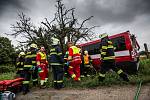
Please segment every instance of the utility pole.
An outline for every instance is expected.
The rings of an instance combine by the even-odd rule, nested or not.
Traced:
[[[145,52],[148,60],[149,57],[149,54],[147,45],[148,44],[144,43]]]

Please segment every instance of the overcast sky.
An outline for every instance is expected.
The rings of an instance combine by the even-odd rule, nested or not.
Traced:
[[[143,46],[143,43],[148,43],[146,44],[150,45],[150,16],[150,0],[63,0],[63,3],[69,8],[75,7],[76,8],[75,12],[77,17],[81,20],[86,18],[90,16],[94,16],[94,18],[93,19],[89,21],[88,25],[92,26],[95,25],[102,26],[94,30],[95,34],[103,33],[106,32],[110,35],[130,30],[131,33],[135,34],[140,45]],[[42,20],[46,17],[50,19],[52,19],[56,10],[54,5],[56,4],[55,0],[0,0],[0,35],[3,36],[7,36],[2,33],[10,33],[11,31],[10,26],[15,23],[16,20],[17,22],[17,13],[22,12],[23,12],[28,16],[32,18],[33,23],[37,26],[39,25]],[[14,37],[9,37],[12,41],[14,45],[17,45],[16,39],[12,38]]]

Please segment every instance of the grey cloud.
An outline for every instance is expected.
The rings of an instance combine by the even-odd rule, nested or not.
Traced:
[[[144,40],[148,43],[149,39],[145,37],[149,37],[149,20],[150,14],[150,0],[63,0],[63,3],[65,3],[66,8],[70,8],[74,7],[76,8],[75,13],[79,21],[84,19],[90,16],[94,16],[94,18],[87,23],[91,26],[93,25],[97,25],[101,26],[98,30],[97,28],[97,33],[102,32],[107,32],[116,33],[128,30],[132,30],[130,31],[138,35],[139,37],[142,36]],[[17,19],[18,8],[21,12],[23,11],[27,16],[31,17],[33,23],[40,26],[40,22],[46,17],[50,20],[54,17],[54,14],[56,10],[55,6],[56,2],[56,0],[0,0],[0,33],[4,33],[10,31],[10,24],[14,24]],[[142,41],[142,38],[138,40]],[[147,28],[144,27],[148,26],[147,27]]]
[[[82,1],[84,2],[76,2],[80,0],[77,0],[75,3],[75,0],[71,0],[72,1],[74,1],[72,5],[76,6],[77,9],[81,16],[89,16],[93,15],[94,17],[93,25],[94,24],[100,24],[115,23],[129,23],[134,21],[137,16],[140,16],[144,14],[150,14],[150,0],[81,0]]]
[[[12,7],[16,9],[25,9],[25,7],[23,7],[22,2],[22,0],[0,0],[0,16],[7,11],[7,9],[11,8],[12,10]]]

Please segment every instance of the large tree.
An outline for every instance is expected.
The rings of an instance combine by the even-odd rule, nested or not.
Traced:
[[[11,45],[11,42],[8,38],[4,37],[0,37],[0,64],[5,64],[12,63],[12,62],[15,58],[15,51],[13,45]]]
[[[18,41],[22,44],[25,43],[25,45],[31,44],[32,43],[36,43],[39,45],[44,45],[49,51],[49,47],[52,41],[51,40],[52,37],[59,38],[62,50],[63,52],[64,50],[65,39],[67,41],[71,41],[75,43],[81,39],[83,39],[87,40],[92,38],[93,34],[92,29],[96,27],[95,26],[91,27],[85,27],[85,23],[93,17],[94,16],[91,16],[81,22],[78,21],[78,18],[76,18],[74,13],[75,9],[76,8],[67,9],[63,3],[62,4],[62,0],[56,0],[57,4],[55,5],[57,9],[54,19],[50,21],[48,18],[45,18],[45,21],[41,22],[41,25],[39,25],[44,27],[35,27],[31,21],[31,18],[22,13],[20,14],[19,15],[19,20],[16,22],[17,23],[12,25],[12,30],[13,28],[14,33],[10,35],[16,36],[20,35],[25,38],[26,38],[26,41]]]
[[[83,39],[87,41],[88,40],[92,38],[93,36],[93,32],[91,30],[97,26],[88,27],[84,26],[86,25],[84,24],[94,16],[87,17],[89,18],[82,20],[84,21],[79,22],[78,20],[79,19],[75,17],[75,12],[74,14],[75,8],[67,9],[63,3],[62,4],[62,0],[57,0],[57,5],[54,6],[57,8],[57,11],[56,11],[54,19],[51,21],[50,21],[46,18],[45,17],[45,22],[42,22],[42,24],[46,26],[46,29],[48,33],[53,34],[51,35],[59,39],[60,41],[61,46],[64,51],[64,48],[65,40],[68,42],[72,41],[72,43],[73,41],[75,45],[80,39],[83,40]]]

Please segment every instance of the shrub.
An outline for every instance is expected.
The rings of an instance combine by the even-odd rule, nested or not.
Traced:
[[[3,80],[14,79],[15,75],[15,73],[13,72],[8,72],[10,73],[6,73],[0,74],[0,80]]]
[[[6,64],[8,65],[0,65],[0,73],[1,73],[14,72],[15,70],[15,66],[11,64]]]

